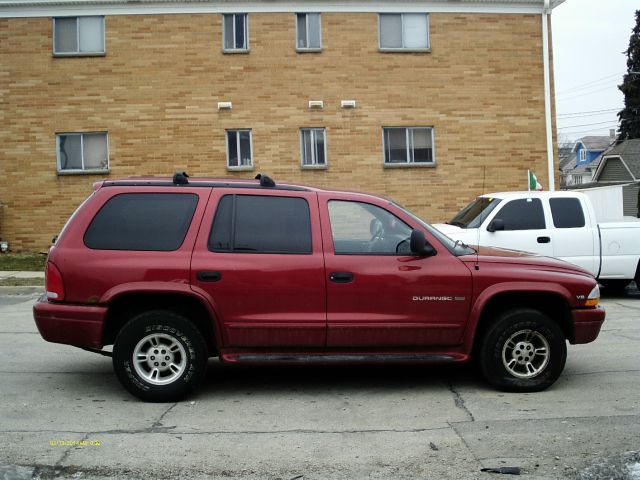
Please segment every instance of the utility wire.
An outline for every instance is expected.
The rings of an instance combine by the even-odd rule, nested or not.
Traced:
[[[611,81],[610,79],[617,77],[622,77],[625,72],[621,72],[619,73],[613,74],[581,84],[579,84],[573,87],[561,90],[556,94],[561,94],[567,92],[572,92],[576,90],[582,89],[591,85],[603,82],[604,81]]]

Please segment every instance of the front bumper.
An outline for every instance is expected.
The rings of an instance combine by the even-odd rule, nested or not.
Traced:
[[[589,343],[595,340],[599,333],[605,318],[605,311],[602,307],[598,306],[594,308],[582,309],[577,309],[572,311],[573,327],[573,334],[570,340],[570,344],[580,344]]]
[[[86,347],[99,349],[103,347],[102,340],[103,327],[107,312],[107,307],[67,304],[49,302],[44,294],[37,301],[33,308],[33,313],[36,324],[42,337],[49,342],[67,344],[80,347]]]

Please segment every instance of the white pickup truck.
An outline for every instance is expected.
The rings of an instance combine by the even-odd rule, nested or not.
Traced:
[[[592,272],[602,285],[612,290],[625,288],[633,279],[640,288],[640,220],[626,217],[614,222],[598,223],[589,197],[582,193],[565,191],[553,192],[524,192],[494,193],[480,196],[464,208],[447,223],[433,225],[451,238],[472,245],[491,246],[532,252],[546,256],[553,256],[578,265]]]

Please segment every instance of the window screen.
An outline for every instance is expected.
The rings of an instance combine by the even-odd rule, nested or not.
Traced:
[[[85,234],[84,241],[86,246],[93,249],[114,250],[162,251],[172,251],[178,249],[183,242],[195,211],[198,201],[197,194],[171,194],[139,193],[137,194],[120,194],[110,199],[95,216]]]
[[[557,228],[579,228],[585,226],[585,220],[582,206],[580,202],[577,198],[551,198],[550,203],[554,226]]]
[[[502,219],[505,225],[504,230],[523,230],[542,229],[546,228],[543,210],[541,201],[537,198],[530,198],[526,199],[513,200],[507,203],[497,214],[493,219]]]
[[[271,253],[289,253],[293,254],[308,253],[312,252],[310,213],[307,201],[301,198],[245,195],[227,195],[222,198],[217,210],[209,240],[209,249],[213,251],[226,252]]]

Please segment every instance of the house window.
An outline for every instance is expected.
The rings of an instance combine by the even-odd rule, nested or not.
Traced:
[[[321,49],[321,32],[320,13],[298,13],[296,16],[296,33],[297,39],[296,48],[299,50],[314,50],[316,51]]]
[[[248,51],[248,23],[247,14],[223,14],[223,35],[224,51]]]
[[[105,53],[104,22],[104,17],[100,16],[90,16],[86,17],[62,17],[53,19],[53,47],[54,55],[93,55]]]
[[[429,48],[428,14],[411,14],[405,13],[403,14],[379,14],[379,47],[383,50],[425,50]]]
[[[324,128],[300,129],[301,147],[301,161],[302,167],[326,167],[326,132]]]
[[[581,149],[579,153],[579,158],[581,162],[586,161],[587,155],[586,149]]]
[[[80,173],[103,172],[109,170],[108,146],[108,140],[107,133],[65,133],[56,135],[57,151],[57,169],[58,173]]]
[[[243,129],[241,130],[227,130],[227,165],[229,169],[252,169],[252,138],[250,129]]]
[[[388,127],[383,129],[384,162],[386,166],[415,165],[421,165],[430,166],[435,165],[433,146],[433,128],[427,127],[412,127],[410,128]]]

